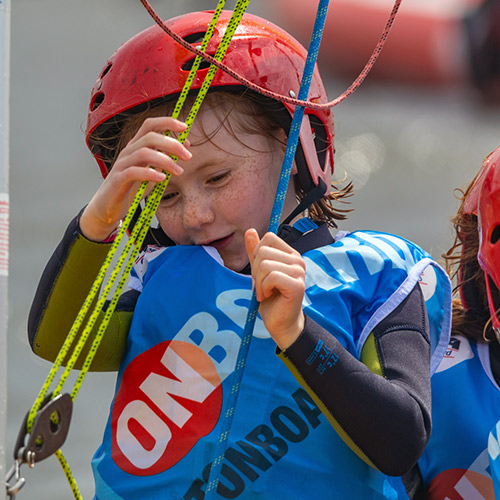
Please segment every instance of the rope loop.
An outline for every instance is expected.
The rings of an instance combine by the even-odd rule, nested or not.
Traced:
[[[202,50],[191,45],[170,29],[162,20],[151,6],[148,0],[140,0],[147,11],[158,26],[169,36],[187,50],[201,57],[206,61],[223,71],[243,85],[256,92],[267,97],[289,104],[310,109],[321,110],[332,108],[339,104],[356,91],[365,79],[373,67],[386,42],[394,22],[402,0],[395,0],[395,2],[387,22],[372,54],[364,67],[358,76],[346,91],[332,101],[322,104],[308,101],[306,96],[301,99],[275,93],[261,87],[246,79],[238,73]]]

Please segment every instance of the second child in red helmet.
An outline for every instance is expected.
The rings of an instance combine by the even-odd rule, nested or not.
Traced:
[[[116,391],[102,443],[93,460],[97,499],[204,499],[210,467],[225,413],[234,370],[253,286],[260,306],[217,490],[217,498],[266,499],[342,498],[379,499],[402,496],[389,477],[404,474],[419,458],[430,435],[430,378],[447,346],[450,315],[450,286],[447,276],[428,254],[413,243],[393,235],[371,231],[333,231],[346,212],[334,205],[350,194],[351,186],[340,190],[330,183],[333,170],[333,114],[307,109],[284,206],[282,223],[277,236],[267,230],[294,108],[281,102],[279,96],[297,95],[306,56],[304,48],[282,29],[257,16],[245,15],[223,61],[233,70],[277,97],[262,97],[219,70],[184,145],[174,138],[185,129],[186,111],[175,121],[170,115],[195,57],[156,26],[143,31],[121,46],[106,64],[92,91],[86,139],[106,179],[88,204],[71,223],[39,282],[29,319],[29,339],[36,354],[53,360],[103,260],[114,234],[142,182],[157,183],[172,174],[156,214],[159,223],[136,262],[127,291],[122,296],[92,366],[93,370],[118,370]],[[168,27],[191,44],[198,45],[211,20],[211,12],[195,12],[167,21]],[[316,102],[329,102],[317,68],[308,98]],[[231,14],[223,11],[207,51],[214,53]],[[189,109],[208,69],[199,69],[185,108]]]
[[[450,275],[454,278],[456,297],[453,302],[453,317],[450,343],[442,362],[432,380],[433,403],[432,408],[433,429],[431,438],[419,462],[419,473],[411,476],[421,478],[418,494],[411,498],[441,499],[446,498],[495,499],[492,473],[498,466],[491,468],[488,461],[488,435],[500,417],[500,273],[500,148],[496,148],[484,161],[480,170],[466,189],[460,192],[460,207],[452,220],[456,235],[454,244],[445,255]]]

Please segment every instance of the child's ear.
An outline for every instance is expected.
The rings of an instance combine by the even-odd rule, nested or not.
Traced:
[[[291,175],[295,175],[298,174],[298,170],[295,162],[294,160],[293,165],[291,171]]]

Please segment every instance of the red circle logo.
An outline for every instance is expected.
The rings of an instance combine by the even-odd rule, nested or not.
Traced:
[[[464,469],[451,469],[442,472],[433,479],[427,492],[426,500],[495,500],[493,483],[491,478],[477,472]]]
[[[111,420],[112,438],[112,458],[121,469],[131,474],[145,476],[160,473],[173,466],[187,454],[200,439],[212,431],[219,417],[222,403],[222,389],[217,371],[210,357],[203,351],[190,343],[177,341],[166,341],[155,346],[136,357],[126,368],[113,404]]]

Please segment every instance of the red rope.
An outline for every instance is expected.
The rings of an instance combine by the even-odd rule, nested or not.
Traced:
[[[155,22],[168,35],[187,50],[204,59],[217,67],[245,86],[262,95],[297,106],[320,110],[333,107],[337,105],[351,95],[362,83],[373,67],[387,39],[393,24],[402,0],[396,0],[388,20],[381,36],[371,56],[362,71],[348,89],[337,98],[327,103],[322,104],[299,100],[291,97],[277,94],[261,87],[249,81],[221,62],[216,60],[211,56],[194,47],[168,28],[156,13],[147,0],[141,0],[141,2]]]

